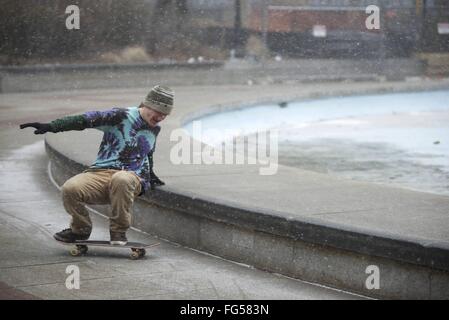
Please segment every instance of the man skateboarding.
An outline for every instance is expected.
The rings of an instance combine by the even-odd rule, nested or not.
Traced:
[[[92,228],[92,223],[84,204],[111,204],[112,212],[110,219],[110,243],[114,245],[126,245],[127,241],[126,233],[131,224],[131,211],[134,199],[150,188],[165,184],[153,173],[153,156],[157,136],[160,130],[159,123],[172,111],[173,105],[174,93],[170,88],[162,86],[154,86],[139,106],[125,109],[115,108],[105,111],[92,111],[79,115],[63,117],[48,123],[28,123],[20,125],[21,129],[28,127],[35,128],[34,134],[54,133],[72,130],[83,130],[89,128],[95,128],[104,132],[96,160],[87,170],[67,180],[62,187],[62,197],[65,210],[72,216],[70,228],[62,230],[54,235],[55,239],[64,242],[72,242],[89,239]]]

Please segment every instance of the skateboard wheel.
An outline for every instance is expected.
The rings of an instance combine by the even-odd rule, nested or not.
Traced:
[[[79,249],[80,254],[86,254],[88,250],[88,247],[84,245],[80,246],[78,246],[78,251]]]
[[[71,255],[74,256],[79,256],[87,253],[88,249],[88,247],[86,246],[77,245],[76,247],[71,249],[70,252]]]
[[[145,255],[146,251],[147,250],[143,249],[131,248],[132,252],[130,256],[133,260],[139,259],[143,257]]]
[[[78,248],[74,248],[70,250],[70,254],[73,256],[77,256],[81,255],[81,253]]]

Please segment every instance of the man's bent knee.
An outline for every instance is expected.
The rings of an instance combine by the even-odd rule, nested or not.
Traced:
[[[79,186],[70,179],[64,183],[61,189],[63,197],[78,197],[79,195]]]
[[[119,171],[112,176],[110,186],[113,187],[117,188],[117,187],[121,188],[126,187],[131,187],[135,188],[138,181],[137,177],[133,173],[125,171]]]

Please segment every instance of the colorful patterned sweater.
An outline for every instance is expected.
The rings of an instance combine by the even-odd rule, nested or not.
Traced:
[[[159,125],[153,128],[148,125],[140,115],[138,107],[132,107],[127,109],[115,108],[104,111],[95,111],[87,112],[81,115],[63,117],[50,123],[53,132],[58,132],[72,130],[83,130],[87,128],[95,128],[104,132],[102,141],[95,162],[91,165],[91,169],[111,168],[135,172],[141,179],[144,192],[149,189],[152,171],[152,156],[155,146],[156,138],[160,130]]]

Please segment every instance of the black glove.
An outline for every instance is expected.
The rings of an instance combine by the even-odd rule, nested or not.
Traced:
[[[148,154],[148,157],[150,170],[149,175],[150,173],[150,182],[151,190],[154,190],[156,186],[160,186],[165,185],[165,183],[159,179],[156,175],[153,170],[153,156],[154,150]]]
[[[34,132],[34,134],[43,134],[47,132],[53,132],[51,125],[47,123],[41,123],[35,122],[33,123],[28,123],[22,124],[20,125],[20,129],[23,129],[28,127],[32,127],[36,129]]]
[[[153,171],[154,170],[150,170],[150,180],[151,190],[154,190],[156,186],[161,186],[166,184],[158,178]]]

